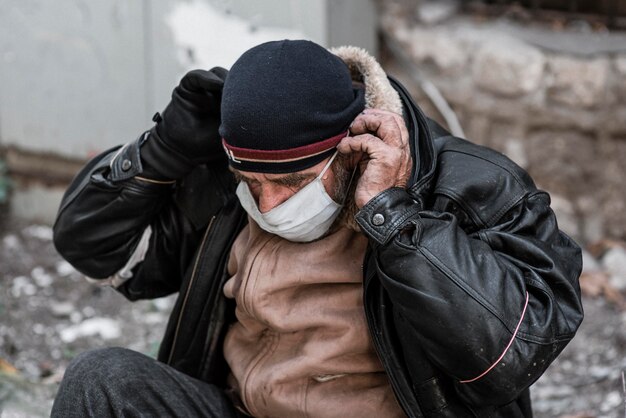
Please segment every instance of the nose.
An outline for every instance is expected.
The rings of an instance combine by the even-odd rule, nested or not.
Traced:
[[[276,207],[284,202],[294,194],[294,192],[288,188],[276,185],[264,185],[257,196],[256,196],[258,208],[261,213],[265,213]]]

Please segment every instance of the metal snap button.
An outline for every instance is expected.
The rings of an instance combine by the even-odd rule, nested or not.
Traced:
[[[372,223],[376,226],[378,226],[382,225],[385,221],[385,217],[381,214],[378,213],[374,215],[372,219]]]
[[[128,171],[132,166],[132,162],[128,159],[124,159],[122,162],[122,163],[121,167],[123,171]]]

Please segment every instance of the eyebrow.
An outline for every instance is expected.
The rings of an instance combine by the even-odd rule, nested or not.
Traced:
[[[318,175],[314,173],[290,173],[284,176],[274,179],[267,179],[272,183],[288,187],[292,187],[299,186],[303,181],[315,178]],[[246,181],[247,183],[257,181],[257,180],[249,178],[236,171],[231,168],[229,168],[232,173],[233,171],[235,178],[239,181]]]

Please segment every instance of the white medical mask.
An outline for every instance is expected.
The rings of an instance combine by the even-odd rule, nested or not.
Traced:
[[[322,177],[337,155],[336,151],[320,174],[315,179],[282,203],[265,213],[260,212],[246,182],[242,180],[238,185],[236,193],[243,207],[251,218],[264,230],[293,242],[308,242],[318,239],[326,233],[339,214],[343,205],[336,203],[327,193],[322,182]]]

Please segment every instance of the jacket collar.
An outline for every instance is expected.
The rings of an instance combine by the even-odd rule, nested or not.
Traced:
[[[420,202],[423,206],[426,195],[431,191],[434,184],[436,165],[436,158],[434,144],[434,136],[428,120],[422,111],[417,105],[404,86],[394,78],[389,77],[391,83],[399,94],[404,106],[404,116],[409,132],[411,151],[414,164],[412,173],[409,181],[408,190],[412,197]]]
[[[402,84],[394,78],[387,75],[377,60],[364,49],[352,46],[343,46],[329,50],[334,54],[340,57],[347,65],[351,73],[353,81],[364,84],[365,90],[366,108],[376,108],[391,111],[403,115],[409,131],[411,151],[414,164],[409,183],[408,190],[412,197],[423,204],[425,195],[433,188],[436,160],[433,141],[433,135],[425,116]]]

